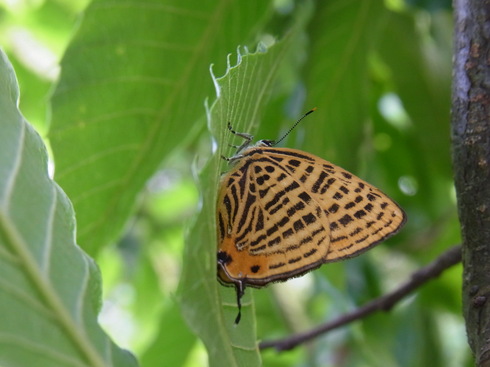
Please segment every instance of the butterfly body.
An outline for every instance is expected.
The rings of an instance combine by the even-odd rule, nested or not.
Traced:
[[[248,134],[234,132],[229,124],[230,132],[246,140],[233,157],[226,159],[231,165],[231,170],[222,176],[217,200],[218,278],[222,284],[236,287],[238,308],[246,286],[260,288],[272,282],[284,281],[299,276],[324,264],[356,256],[397,233],[406,221],[406,214],[396,203],[379,190],[351,173],[325,160],[300,150],[274,147],[275,141],[261,140],[254,146],[249,146],[253,137]],[[240,321],[240,311],[235,322]]]
[[[406,220],[403,210],[380,191],[352,174],[325,160],[299,150],[265,146],[261,145],[243,149],[235,160],[233,169],[222,177],[220,190],[218,194],[218,242],[219,279],[224,283],[233,284],[239,281],[251,286],[262,287],[271,282],[282,281],[301,275],[325,263],[355,256],[396,233]]]

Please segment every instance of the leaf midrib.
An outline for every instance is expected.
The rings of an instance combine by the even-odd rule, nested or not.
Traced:
[[[3,191],[4,196],[0,208],[0,230],[7,246],[11,249],[10,253],[18,262],[18,268],[21,273],[23,268],[27,277],[43,297],[48,309],[53,312],[54,320],[58,320],[61,327],[71,339],[75,347],[79,349],[91,366],[98,367],[106,367],[105,362],[93,347],[83,328],[83,324],[77,324],[71,316],[50,280],[46,276],[48,269],[43,270],[40,263],[36,262],[29,245],[22,236],[22,231],[12,219],[10,212],[11,197],[15,187],[15,183],[21,168],[24,155],[26,142],[26,122],[21,121],[18,145],[12,169],[7,178],[7,184]],[[51,233],[55,224],[55,215],[57,204],[58,190],[52,181],[45,185],[51,188],[52,205],[49,209],[47,221],[48,225],[44,248],[51,248],[53,240]],[[46,265],[48,258],[46,252],[43,256]],[[89,270],[85,267],[86,275]],[[88,279],[84,279],[85,284]]]

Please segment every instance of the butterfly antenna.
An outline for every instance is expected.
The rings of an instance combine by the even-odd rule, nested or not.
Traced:
[[[305,117],[314,112],[317,108],[315,108],[317,107],[313,108],[307,112],[295,122],[295,124],[287,131],[288,132],[281,137],[278,141],[273,141],[275,142],[271,145],[274,146],[276,145],[286,138],[291,132]]]

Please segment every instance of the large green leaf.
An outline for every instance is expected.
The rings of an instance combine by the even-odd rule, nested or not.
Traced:
[[[452,176],[449,150],[450,135],[448,129],[450,118],[450,75],[451,59],[449,54],[443,55],[449,51],[443,50],[444,41],[435,39],[431,43],[421,37],[417,17],[412,14],[391,13],[386,28],[390,30],[382,33],[378,49],[383,60],[390,69],[396,92],[400,97],[403,105],[410,119],[409,123],[411,128],[409,132],[414,135],[405,134],[411,138],[409,151],[413,161],[410,173],[418,179],[418,198],[427,213],[439,215],[435,209],[434,202],[439,199],[442,205],[439,209],[448,203],[445,194],[438,185],[439,179],[451,180]],[[446,17],[446,25],[441,15],[439,19],[440,27],[449,27],[450,16]],[[440,52],[437,47],[441,48]]]
[[[209,114],[209,126],[218,143],[218,149],[200,175],[200,180],[203,203],[202,209],[186,240],[185,265],[180,286],[180,290],[184,314],[190,325],[201,338],[207,347],[211,366],[256,366],[260,364],[260,357],[258,353],[252,300],[249,289],[243,299],[243,313],[241,321],[238,325],[233,324],[237,313],[235,288],[225,288],[220,286],[216,279],[216,243],[215,204],[219,178],[225,168],[220,157],[232,154],[228,144],[242,144],[241,139],[230,134],[226,124],[231,121],[235,130],[253,133],[264,115],[265,105],[274,86],[282,63],[287,60],[291,51],[298,42],[297,35],[302,29],[310,6],[303,6],[298,9],[294,27],[285,38],[268,49],[262,48],[252,54],[239,55],[236,65],[229,68],[223,77],[216,79],[218,97]]]
[[[68,366],[79,367],[136,366],[136,361],[130,354],[114,345],[97,324],[97,316],[101,296],[99,271],[95,264],[76,244],[74,212],[70,202],[62,190],[48,176],[46,150],[40,137],[24,119],[18,109],[19,92],[14,72],[2,51],[0,57],[0,150],[0,363],[3,367],[12,366]]]
[[[313,133],[306,135],[308,150],[349,170],[356,170],[359,166],[359,159],[366,126],[369,116],[370,85],[369,80],[369,57],[375,41],[379,34],[386,10],[380,0],[367,0],[365,1],[338,1],[318,2],[314,17],[309,25],[309,34],[311,38],[311,54],[305,69],[308,99],[308,103],[318,107],[314,119],[320,122],[305,128]]]
[[[127,220],[136,197],[145,183],[169,153],[205,127],[196,121],[204,115],[203,100],[214,92],[209,76],[209,65],[215,62],[215,70],[225,70],[225,55],[235,50],[237,45],[247,43],[256,32],[261,21],[268,18],[270,2],[195,0],[152,0],[143,2],[98,0],[93,2],[87,10],[80,28],[62,60],[62,76],[52,98],[53,118],[50,136],[56,164],[56,179],[72,200],[78,219],[78,241],[83,248],[92,253],[105,243],[115,240]]]

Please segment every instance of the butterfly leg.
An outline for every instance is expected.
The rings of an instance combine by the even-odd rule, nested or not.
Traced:
[[[243,157],[242,155],[236,155],[232,157],[228,157],[230,158],[223,156],[225,155],[221,155],[221,158],[224,160],[228,162],[232,162],[239,159]]]
[[[254,138],[253,135],[245,133],[237,132],[234,130],[233,129],[230,122],[228,122],[228,129],[229,129],[231,133],[244,139],[245,140],[242,145],[236,146],[232,146],[237,148],[237,153],[239,152],[250,145],[250,143],[253,139]]]
[[[234,130],[233,129],[230,122],[228,122],[228,128],[232,134],[239,136],[246,140],[248,144],[253,138],[253,135],[247,133],[237,132]]]

